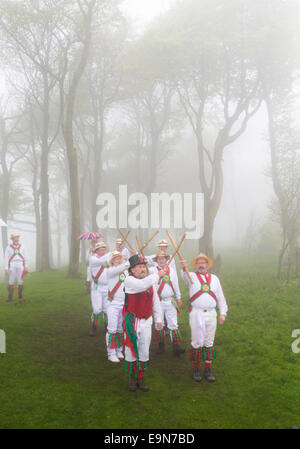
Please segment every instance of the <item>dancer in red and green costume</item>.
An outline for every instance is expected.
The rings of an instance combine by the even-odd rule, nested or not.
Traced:
[[[23,283],[23,279],[27,272],[28,271],[24,245],[19,242],[20,234],[12,234],[11,236],[12,244],[7,247],[5,253],[5,274],[9,277],[8,294],[8,302],[12,301],[14,289],[14,284],[16,277],[18,284],[18,293],[19,303],[23,303],[23,291],[24,287]]]
[[[218,322],[222,325],[225,321],[228,308],[224,294],[218,277],[208,272],[214,263],[205,253],[201,253],[191,262],[196,271],[190,273],[193,283],[191,283],[186,273],[183,269],[188,267],[186,260],[181,260],[182,269],[181,274],[183,281],[189,286],[189,322],[191,330],[191,359],[194,368],[193,377],[195,381],[201,381],[202,379],[200,372],[200,362],[204,361],[204,378],[210,382],[214,382],[215,378],[211,371],[212,360],[215,360],[215,352],[214,341],[217,324],[217,308],[220,314]]]
[[[125,352],[126,368],[130,375],[129,386],[129,391],[135,391],[137,386],[144,392],[149,390],[145,381],[145,371],[147,370],[149,361],[149,350],[151,341],[152,325],[153,320],[151,315],[154,315],[154,320],[158,329],[162,329],[162,315],[160,301],[155,286],[162,277],[166,275],[165,270],[161,270],[151,275],[147,275],[147,261],[138,255],[134,255],[129,258],[129,275],[125,280],[124,285],[125,295],[124,318],[125,344]]]
[[[166,275],[156,285],[157,292],[160,299],[163,316],[163,320],[167,329],[169,330],[170,339],[173,345],[173,352],[174,356],[179,356],[186,351],[178,345],[182,341],[182,337],[178,327],[178,320],[179,308],[182,304],[181,299],[181,295],[179,287],[178,280],[176,273],[170,266],[167,266],[167,262],[171,257],[163,251],[161,249],[153,259],[153,261],[157,264],[155,268],[150,269],[151,273],[153,273],[165,269]],[[165,334],[164,330],[155,328],[155,339],[159,344],[157,353],[160,354],[165,351]]]

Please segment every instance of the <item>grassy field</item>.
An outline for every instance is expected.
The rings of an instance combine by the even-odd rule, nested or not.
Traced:
[[[180,359],[173,359],[170,343],[164,356],[155,355],[156,343],[151,344],[151,363],[148,376],[149,393],[127,391],[127,378],[124,362],[115,365],[107,361],[102,324],[96,338],[89,338],[90,297],[84,295],[84,281],[67,279],[65,270],[27,275],[25,292],[26,304],[6,303],[7,284],[0,284],[0,328],[6,332],[7,343],[6,354],[0,354],[0,428],[199,428],[288,428],[294,425],[300,426],[300,355],[291,351],[292,330],[300,328],[299,285],[294,281],[289,284],[274,282],[273,267],[260,265],[238,266],[228,262],[221,276],[229,307],[228,319],[223,327],[219,326],[215,342],[217,359],[213,366],[217,381],[213,384],[204,381],[197,383],[191,379],[192,369],[189,360],[189,339],[188,314],[185,306],[180,316],[180,324],[187,353]],[[186,304],[186,289],[182,286],[183,296]]]

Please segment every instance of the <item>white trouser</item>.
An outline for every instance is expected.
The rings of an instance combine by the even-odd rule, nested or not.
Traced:
[[[208,347],[213,346],[217,324],[217,313],[215,308],[204,310],[200,308],[195,308],[193,307],[189,315],[189,320],[191,331],[191,343],[192,347],[196,349],[203,346]]]
[[[110,303],[110,301],[108,299],[108,289],[107,285],[106,287],[101,286],[100,289],[102,296],[102,311],[106,314],[107,314],[107,310]]]
[[[22,261],[16,262],[18,261],[14,262],[12,261],[10,265],[9,272],[9,284],[12,285],[14,284],[16,277],[19,285],[21,285],[23,284],[22,275],[24,270],[24,266]]]
[[[100,314],[103,310],[103,296],[104,294],[102,290],[93,282],[92,284],[91,293],[91,298],[93,313],[96,315]]]
[[[163,317],[163,324],[165,320],[166,321],[168,329],[171,330],[177,330],[178,328],[178,319],[177,315],[178,315],[176,307],[172,304],[171,299],[171,298],[162,299],[160,303]],[[156,324],[155,328],[158,329]]]
[[[109,334],[123,333],[123,320],[122,313],[124,302],[120,301],[108,301],[108,306],[107,310],[108,322],[106,337],[106,342],[108,355],[118,352],[122,352],[122,347],[115,349],[109,348]]]
[[[153,320],[151,315],[147,320],[143,319],[135,319],[135,330],[137,334],[137,342],[139,354],[139,360],[142,362],[147,362],[149,359],[149,351],[151,340],[152,328],[152,324]],[[132,354],[131,349],[125,346],[125,360],[129,362],[133,362],[137,360]]]
[[[90,266],[87,266],[87,276],[86,280],[87,282],[91,282],[92,281],[91,272]]]

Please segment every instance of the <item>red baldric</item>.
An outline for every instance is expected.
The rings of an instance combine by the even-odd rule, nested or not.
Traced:
[[[190,298],[189,303],[189,309],[191,312],[191,303],[194,301],[204,293],[204,291],[202,290],[200,290],[197,292]],[[210,289],[211,275],[211,274],[207,272],[204,274],[205,280],[206,278],[206,284],[208,284]],[[201,273],[196,272],[197,277],[201,285],[205,284],[205,282],[202,278],[200,274]],[[217,299],[214,293],[210,290],[205,293],[211,294],[210,295],[217,303]]]
[[[167,282],[164,280],[162,280],[159,288],[157,292],[160,298],[161,301],[162,297],[161,299],[161,293],[163,289],[166,284],[170,285],[171,288],[173,292],[174,296],[176,296],[176,294],[172,283],[170,279],[169,282]],[[170,269],[168,266],[168,270],[167,273],[170,277]],[[158,268],[157,266],[158,271],[160,270],[159,266]]]

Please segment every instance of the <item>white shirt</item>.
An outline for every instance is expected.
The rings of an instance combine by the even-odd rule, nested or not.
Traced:
[[[20,244],[19,253],[15,255],[11,261],[12,264],[16,262],[19,263],[23,263],[23,260],[21,256],[23,256],[25,265],[27,267],[26,261],[25,250],[23,244]],[[14,255],[14,248],[10,247],[12,246],[10,244],[6,249],[4,259],[5,266],[5,270],[8,270],[9,268],[9,262],[10,258]]]
[[[95,254],[91,255],[89,261],[89,265],[91,269],[91,275],[95,277],[99,271],[101,266],[106,265],[111,257],[111,253],[109,252],[100,257],[99,256]],[[105,268],[103,272],[100,276],[98,281],[98,285],[101,287],[106,287],[107,289],[107,268]]]
[[[118,283],[120,274],[124,272],[125,275],[128,276],[128,272],[127,270],[129,266],[129,262],[125,261],[124,262],[118,265],[108,267],[106,271],[108,287],[109,291],[112,291],[116,285]],[[124,286],[124,282],[118,289],[114,295],[112,302],[113,301],[124,302],[125,298]]]
[[[179,287],[177,275],[171,267],[169,267],[170,275],[170,280],[174,288],[176,298],[181,300],[181,295]],[[167,298],[171,298],[175,295],[173,291],[169,284],[165,283],[164,287],[161,293],[161,297],[162,299]],[[150,273],[157,273],[157,267],[153,268],[150,268]],[[155,285],[157,292],[159,288],[161,283],[156,283]]]
[[[86,262],[88,266],[89,264],[90,258],[93,254],[92,250],[91,252],[92,248],[91,246],[88,250],[87,248],[86,255]]]
[[[218,306],[218,309],[221,315],[226,315],[228,308],[224,294],[219,280],[217,276],[211,273],[211,280],[210,287],[211,285],[211,290],[215,295],[217,299],[217,305],[216,302],[209,293],[203,293],[195,300],[191,304],[193,308],[209,309]],[[181,269],[181,276],[184,282],[188,285],[190,298],[195,294],[201,289],[201,284],[195,272],[190,272],[191,277],[193,281],[192,285],[185,271]],[[201,275],[202,279],[206,282],[205,276]]]
[[[147,290],[153,285],[153,312],[155,324],[156,323],[162,322],[162,314],[160,302],[155,286],[156,283],[158,283],[159,278],[158,274],[154,273],[142,279],[135,278],[134,276],[130,275],[125,279],[124,286],[125,292],[129,294],[141,293]]]
[[[122,248],[124,249],[120,252],[125,256],[126,260],[127,260],[129,259],[131,255],[128,249],[126,248]]]

